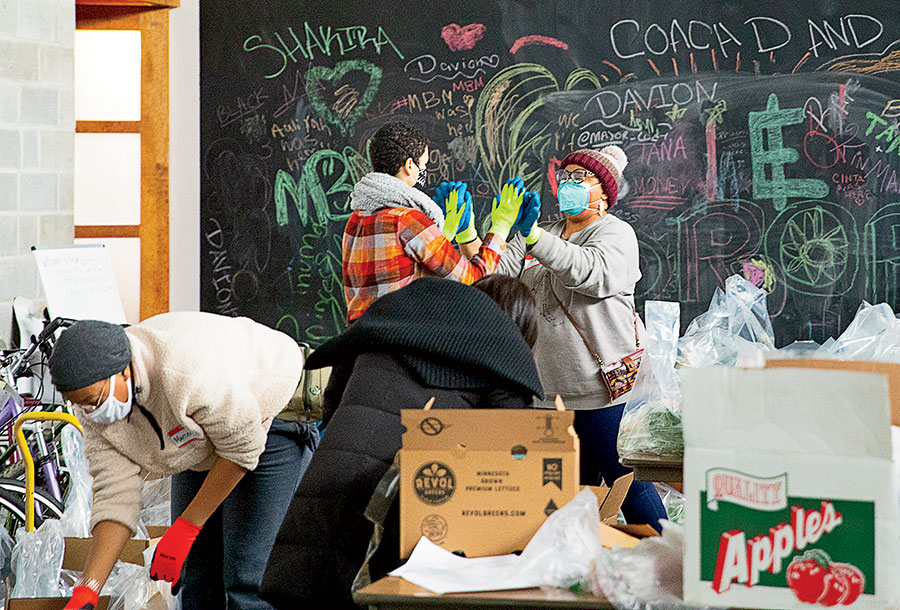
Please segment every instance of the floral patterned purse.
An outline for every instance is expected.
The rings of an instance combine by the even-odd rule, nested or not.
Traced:
[[[604,363],[598,352],[589,343],[578,325],[551,286],[550,291],[565,314],[578,333],[587,348],[600,367],[598,375],[609,394],[611,402],[630,391],[633,387],[644,351],[640,346],[637,324],[637,313],[633,310],[634,318],[636,351],[610,363]]]

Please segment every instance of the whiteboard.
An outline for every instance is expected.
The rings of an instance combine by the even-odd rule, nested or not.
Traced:
[[[37,248],[33,249],[51,317],[64,317],[76,319],[93,319],[119,324],[126,323],[125,313],[106,249],[101,243],[57,248]]]

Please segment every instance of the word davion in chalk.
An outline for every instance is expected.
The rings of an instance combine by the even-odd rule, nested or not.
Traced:
[[[364,50],[370,45],[380,56],[383,46],[389,46],[401,60],[404,56],[380,25],[373,34],[367,26],[359,25],[335,28],[328,26],[313,26],[304,21],[302,34],[298,35],[292,27],[288,27],[285,37],[275,30],[273,34],[278,44],[267,44],[260,35],[253,35],[244,40],[243,47],[244,52],[262,51],[272,53],[272,65],[278,67],[264,77],[275,78],[284,72],[289,60],[295,63],[301,59],[312,60],[316,59],[317,55],[330,57],[334,55],[342,57],[351,51]]]

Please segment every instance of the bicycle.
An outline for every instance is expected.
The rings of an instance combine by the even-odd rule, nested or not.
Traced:
[[[0,522],[12,535],[25,521],[26,491],[24,465],[12,440],[12,428],[17,418],[24,413],[34,411],[69,411],[65,405],[43,403],[38,399],[20,396],[16,390],[16,383],[19,378],[31,375],[34,365],[30,363],[31,356],[40,349],[41,357],[40,366],[45,366],[45,361],[51,353],[54,333],[60,328],[71,325],[73,319],[57,318],[47,323],[38,337],[32,336],[29,348],[7,351],[0,359],[0,438],[5,432],[10,445],[0,453]],[[68,476],[60,467],[60,433],[65,424],[61,423],[45,428],[40,421],[30,424],[31,430],[24,430],[31,451],[35,458],[35,466],[39,480],[34,492],[36,526],[48,518],[59,518],[63,515],[65,492],[68,486]]]

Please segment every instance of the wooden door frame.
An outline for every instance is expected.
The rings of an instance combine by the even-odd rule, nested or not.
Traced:
[[[76,7],[76,28],[83,30],[141,30],[141,121],[76,121],[76,133],[138,133],[141,137],[141,152],[140,225],[75,225],[75,238],[97,238],[140,237],[140,320],[169,310],[169,17],[167,9],[146,9],[118,6],[95,6],[78,3]]]

